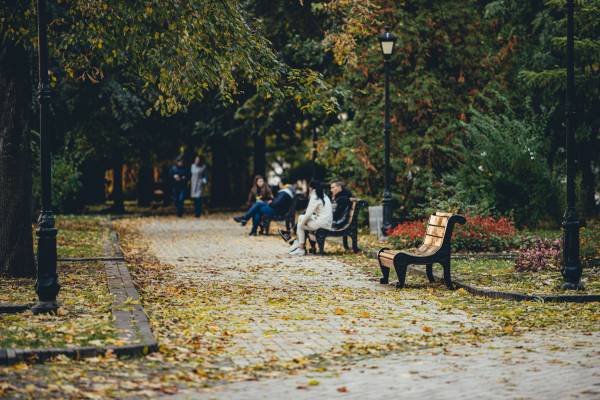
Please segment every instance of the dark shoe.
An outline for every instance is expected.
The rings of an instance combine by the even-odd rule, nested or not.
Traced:
[[[249,236],[257,236],[257,232],[255,231],[251,231],[249,234]]]
[[[283,240],[288,243],[290,242],[291,238],[290,232],[280,229],[278,231]]]
[[[243,226],[245,226],[247,223],[249,221],[242,217],[233,217],[234,221],[238,222],[239,223]]]

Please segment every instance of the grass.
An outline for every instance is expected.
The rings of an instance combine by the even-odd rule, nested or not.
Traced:
[[[118,344],[115,338],[115,331],[112,325],[112,315],[110,310],[112,299],[108,289],[104,266],[98,262],[68,264],[58,262],[58,272],[61,289],[58,299],[60,307],[57,315],[34,315],[29,311],[18,314],[0,314],[0,348],[35,348],[89,346],[97,346],[105,344]],[[103,246],[108,234],[106,219],[102,217],[76,216],[57,216],[57,227],[59,231],[57,242],[59,257],[94,257],[103,255]],[[0,303],[33,304],[37,298],[34,288],[35,279],[15,278],[0,276]]]

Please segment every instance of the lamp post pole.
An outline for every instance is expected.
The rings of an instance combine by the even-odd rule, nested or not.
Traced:
[[[390,81],[390,59],[393,52],[394,44],[397,38],[386,27],[384,32],[379,37],[379,39],[384,60],[385,90],[384,133],[384,179],[383,208],[383,221],[382,232],[384,237],[392,226],[392,197],[390,187],[391,181],[390,158],[390,95],[389,91]]]
[[[390,187],[391,174],[390,170],[390,99],[389,88],[390,84],[389,57],[384,58],[385,82],[385,104],[384,127],[384,183],[383,206],[383,224],[384,236],[387,232],[392,226],[392,197]]]
[[[566,146],[567,168],[567,207],[564,215],[563,228],[563,258],[562,273],[564,280],[563,288],[575,290],[582,288],[580,281],[582,270],[579,253],[579,232],[580,224],[578,220],[575,203],[575,162],[574,158],[575,152],[575,141],[574,137],[575,125],[575,89],[574,66],[574,0],[567,0],[567,40],[566,44],[567,56],[566,116]]]
[[[51,188],[51,154],[50,147],[52,142],[48,126],[48,113],[51,94],[48,75],[47,13],[45,0],[37,0],[38,24],[39,89],[38,99],[39,103],[39,115],[41,174],[42,199],[41,210],[38,220],[38,227],[36,232],[38,240],[37,273],[36,290],[39,301],[31,310],[35,314],[54,312],[59,308],[56,299],[60,287],[57,276],[57,246],[56,242],[57,230],[52,209]]]

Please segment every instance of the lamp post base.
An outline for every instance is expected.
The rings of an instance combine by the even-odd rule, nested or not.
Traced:
[[[562,284],[562,289],[567,290],[584,290],[585,288],[585,286],[580,282],[578,283],[566,282]]]
[[[41,301],[34,305],[31,310],[34,315],[43,314],[56,314],[57,311],[59,307],[57,302],[55,301]]]

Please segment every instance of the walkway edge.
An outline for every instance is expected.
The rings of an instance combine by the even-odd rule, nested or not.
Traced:
[[[76,360],[100,356],[111,353],[120,357],[128,357],[141,356],[158,351],[158,344],[152,333],[148,319],[140,302],[139,296],[127,267],[123,261],[123,255],[120,249],[116,232],[111,227],[109,240],[105,245],[105,252],[107,256],[105,267],[109,291],[113,298],[111,310],[114,317],[115,326],[119,331],[119,339],[131,343],[120,346],[59,348],[33,349],[0,349],[0,365],[12,365],[20,362],[41,363],[58,356],[64,356]]]

